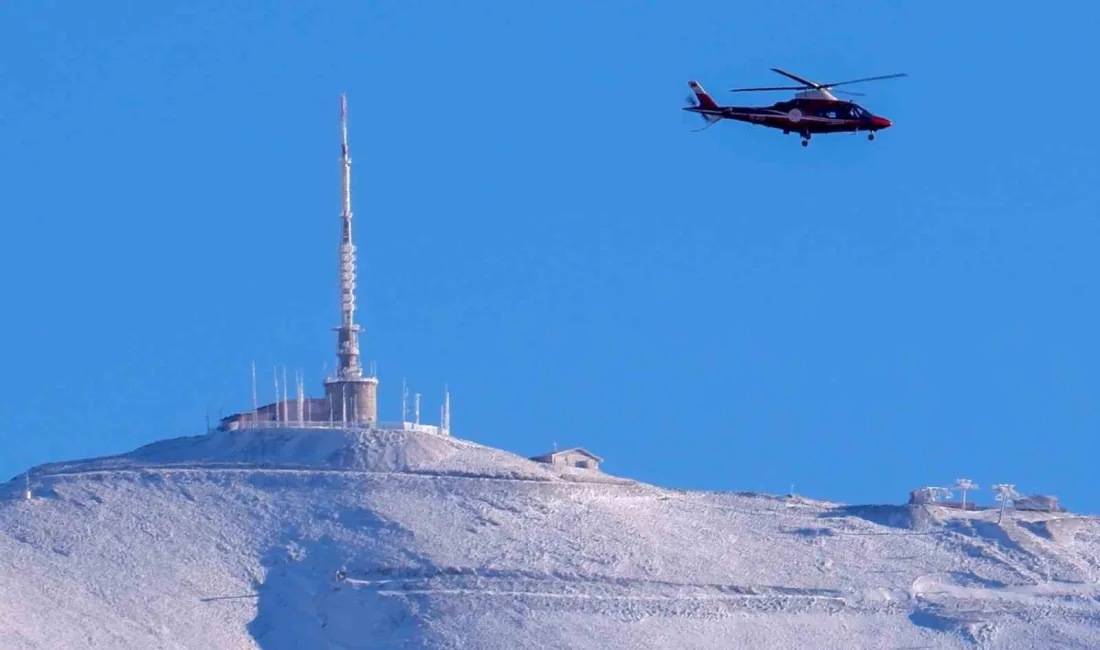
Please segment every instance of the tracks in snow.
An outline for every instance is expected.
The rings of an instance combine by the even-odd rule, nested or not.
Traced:
[[[336,583],[337,588],[382,597],[413,597],[510,600],[523,602],[528,607],[566,608],[594,613],[642,616],[674,614],[687,617],[722,618],[737,612],[807,612],[835,614],[847,611],[905,612],[909,610],[908,595],[903,593],[884,596],[880,593],[852,594],[830,589],[756,585],[718,584],[696,584],[644,579],[482,569],[430,568],[426,569],[383,569],[366,572],[350,571],[344,581]]]
[[[242,466],[238,464],[197,463],[176,465],[172,464],[107,468],[72,469],[36,474],[35,481],[56,478],[96,476],[111,476],[123,474],[145,475],[150,474],[198,474],[214,472],[218,473],[305,476],[321,474],[360,476],[395,476],[434,479],[461,479],[576,486],[583,487],[603,486],[626,487],[639,487],[638,483],[624,479],[620,481],[603,480],[591,481],[568,479],[480,474],[472,472],[453,472],[445,470],[372,470],[307,466],[296,467],[292,466],[271,467],[259,466]]]
[[[1100,597],[1100,586],[1054,582],[1035,586],[965,587],[927,575],[917,579],[910,590],[892,591],[880,588],[847,592],[833,589],[768,585],[704,584],[630,578],[467,568],[394,569],[349,571],[344,581],[334,583],[335,589],[362,597],[452,599],[469,602],[491,600],[556,611],[568,610],[630,618],[671,615],[685,618],[719,619],[745,613],[826,614],[901,614],[913,616],[933,615],[953,624],[971,623],[1004,617],[1027,618],[1037,611],[1069,610],[1084,613],[1093,612]]]

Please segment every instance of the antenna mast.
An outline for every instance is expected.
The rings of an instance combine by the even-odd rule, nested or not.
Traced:
[[[360,357],[359,334],[364,330],[355,322],[356,250],[352,237],[352,214],[350,193],[351,161],[348,143],[347,108],[346,96],[342,94],[340,98],[341,156],[341,217],[342,225],[340,249],[340,288],[341,322],[335,329],[337,333],[337,362],[333,376],[325,379],[326,398],[334,405],[339,401],[341,411],[341,422],[374,422],[377,418],[377,380],[373,365],[369,375],[365,376]]]
[[[273,368],[273,372],[275,389],[275,402],[273,405],[274,409],[275,421],[279,421],[281,416],[280,406],[279,404],[281,397],[279,387],[278,372],[277,368]]]
[[[408,419],[408,409],[407,405],[408,399],[408,392],[406,380],[404,377],[402,380],[402,394],[401,417],[401,422],[406,422]]]
[[[449,434],[450,426],[450,410],[449,391],[445,385],[444,400],[441,409],[440,432],[444,434]]]
[[[296,371],[297,407],[297,418],[300,427],[304,425],[304,407],[305,403],[304,398],[304,388],[302,375],[302,371]]]
[[[341,283],[340,289],[342,318],[339,330],[340,336],[339,363],[336,375],[341,378],[357,378],[363,376],[359,358],[358,333],[362,329],[354,323],[356,266],[356,249],[352,240],[352,220],[350,179],[351,169],[351,161],[348,142],[346,95],[341,95],[342,181],[342,237],[340,249],[341,261],[340,273]]]
[[[252,410],[253,412],[252,423],[254,427],[258,419],[258,397],[257,392],[256,369],[255,361],[251,362],[252,380]]]

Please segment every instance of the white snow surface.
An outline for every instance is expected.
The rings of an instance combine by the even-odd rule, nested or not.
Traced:
[[[281,430],[220,432],[159,442],[122,455],[33,468],[34,499],[25,501],[21,476],[0,486],[0,646],[3,650],[352,649],[382,648],[573,649],[1100,648],[1100,520],[1070,514],[1009,512],[999,525],[996,511],[963,512],[932,506],[852,506],[792,497],[667,489],[584,470],[558,469],[470,442],[416,431]]]

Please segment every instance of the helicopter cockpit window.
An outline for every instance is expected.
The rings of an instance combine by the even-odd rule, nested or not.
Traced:
[[[850,113],[852,118],[856,119],[860,119],[865,117],[865,112],[859,107],[854,105],[850,107]]]
[[[822,117],[833,119],[860,119],[861,113],[857,107],[853,106],[842,106],[827,107],[822,113]]]

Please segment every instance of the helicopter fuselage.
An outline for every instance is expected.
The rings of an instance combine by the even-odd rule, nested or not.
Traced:
[[[855,103],[841,100],[797,98],[779,102],[767,107],[739,106],[689,107],[684,109],[714,118],[728,119],[806,135],[812,134],[867,131],[872,132],[890,127],[892,123],[885,118],[873,114]]]
[[[770,106],[726,106],[718,104],[696,80],[690,80],[687,84],[694,94],[687,98],[690,105],[682,109],[699,115],[707,125],[703,130],[724,119],[738,121],[781,130],[786,134],[793,132],[800,134],[803,147],[807,146],[812,135],[818,134],[866,131],[868,140],[875,140],[875,132],[893,126],[890,120],[874,114],[853,102],[838,99],[829,89],[842,85],[906,76],[902,73],[823,84],[814,82],[773,67],[773,71],[799,82],[801,86],[776,86],[732,89],[731,92],[800,90],[792,99],[775,103]]]

